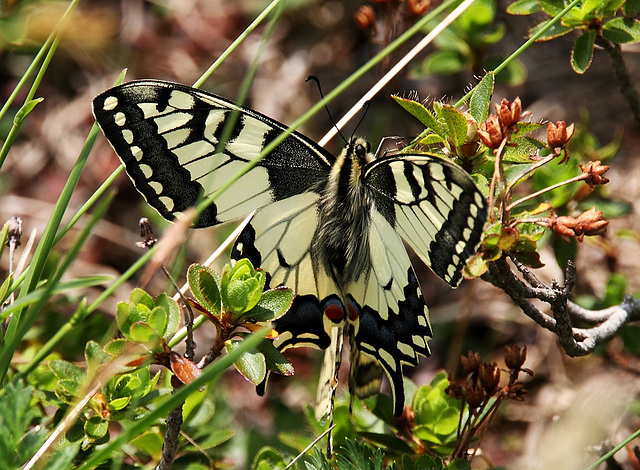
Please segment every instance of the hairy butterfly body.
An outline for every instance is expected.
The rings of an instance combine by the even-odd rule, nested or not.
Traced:
[[[402,240],[406,242],[435,273],[453,287],[460,283],[462,267],[477,247],[487,212],[486,202],[471,178],[455,164],[430,155],[400,154],[376,158],[363,139],[353,138],[337,158],[296,131],[256,164],[259,154],[287,127],[269,118],[209,93],[172,83],[146,80],[130,82],[106,91],[94,99],[93,110],[98,123],[123,163],[130,178],[149,203],[169,220],[219,189],[248,164],[255,164],[201,214],[195,226],[203,227],[229,221],[260,209],[239,237],[232,251],[232,259],[248,258],[267,272],[270,286],[286,285],[295,289],[296,295],[292,308],[274,325],[280,336],[274,342],[279,349],[306,346],[327,350],[322,382],[329,383],[339,363],[343,327],[347,327],[351,345],[351,388],[357,395],[367,395],[378,389],[383,370],[390,382],[396,416],[404,407],[403,365],[416,366],[420,355],[429,356],[428,341],[432,336],[426,303]],[[321,399],[328,399],[325,388],[320,388]],[[257,388],[263,393],[266,382]]]

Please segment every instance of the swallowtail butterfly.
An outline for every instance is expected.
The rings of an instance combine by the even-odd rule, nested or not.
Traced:
[[[454,288],[460,283],[463,264],[476,250],[487,213],[486,201],[469,175],[453,163],[433,156],[419,154],[373,155],[367,142],[353,137],[337,158],[305,136],[294,132],[203,211],[195,225],[199,228],[233,220],[259,209],[237,240],[231,254],[235,260],[245,257],[267,272],[270,286],[286,285],[295,289],[296,295],[292,308],[274,325],[280,336],[274,342],[279,349],[306,346],[328,350],[339,356],[344,326],[351,338],[351,388],[357,395],[367,395],[379,387],[383,370],[390,382],[395,414],[400,415],[404,405],[403,366],[416,366],[420,355],[429,356],[428,340],[432,337],[427,305],[402,240],[441,278]],[[217,190],[257,156],[265,146],[287,128],[279,122],[212,94],[175,83],[146,80],[130,82],[103,92],[93,101],[93,112],[100,127],[122,161],[137,190],[168,220]],[[228,139],[220,141],[227,119],[235,120],[227,127]],[[325,359],[326,370],[334,365]]]

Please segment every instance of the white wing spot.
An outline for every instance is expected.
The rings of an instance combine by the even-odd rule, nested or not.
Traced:
[[[265,135],[273,128],[271,126],[255,118],[243,114],[242,119],[243,126],[237,138],[227,144],[227,150],[233,154],[240,156],[246,160],[252,160],[258,157],[264,146]]]
[[[412,335],[412,340],[414,344],[415,345],[420,348],[425,348],[426,346],[426,344],[423,337],[418,335]]]
[[[459,264],[460,260],[460,256],[456,254],[454,254],[451,256],[451,260],[452,264],[456,265],[457,266]]]
[[[397,347],[399,351],[403,353],[405,355],[414,358],[416,357],[415,354],[414,348],[412,346],[402,342],[398,341],[397,343]]]
[[[163,187],[161,183],[157,181],[149,181],[148,183],[151,188],[158,194],[162,193],[163,189]]]
[[[463,240],[461,240],[456,244],[455,249],[456,253],[460,254],[461,253],[464,251],[466,246],[466,242]]]
[[[162,134],[166,132],[171,131],[183,127],[192,119],[193,115],[189,113],[177,112],[172,112],[172,113],[157,117],[155,120],[158,129],[158,133]]]
[[[476,220],[474,216],[470,216],[469,218],[468,216],[467,223],[468,227],[474,227],[475,223]],[[470,207],[474,207],[476,206],[472,206]]]
[[[159,199],[164,206],[165,206],[168,211],[172,211],[174,206],[174,201],[170,197],[164,196],[160,196]]]
[[[141,102],[137,104],[138,108],[143,112],[145,119],[147,119],[171,112],[170,108],[163,112],[159,112],[157,107],[157,103],[151,102]]]
[[[142,159],[143,155],[142,149],[140,147],[136,146],[131,146],[131,148],[130,149],[133,156],[137,161],[140,161]]]
[[[386,363],[389,368],[395,372],[396,370],[396,363],[394,357],[390,353],[383,349],[378,349],[378,353],[381,359]]]
[[[470,205],[472,206],[469,206],[469,211],[472,217],[476,217],[478,213],[478,206],[474,205]]]
[[[191,162],[202,157],[213,154],[215,151],[215,147],[207,141],[199,140],[190,143],[186,145],[175,148],[171,152],[176,155],[181,165],[186,166]],[[211,165],[211,162],[206,162],[205,165]]]
[[[423,327],[427,327],[428,325],[425,317],[423,316],[419,316],[418,319],[418,323]]]
[[[203,137],[208,140],[215,144],[219,141],[215,135],[217,131],[219,126],[225,121],[228,110],[220,109],[213,109],[209,111],[205,124],[204,134]]]
[[[143,173],[146,179],[150,179],[153,175],[153,171],[151,167],[149,165],[145,164],[141,164],[137,166]]]
[[[484,198],[481,193],[480,193],[476,191],[474,199],[476,204],[479,207],[483,206],[484,200]],[[477,211],[477,206],[476,208]]]
[[[122,131],[122,135],[125,140],[128,144],[132,144],[134,140],[133,132],[129,129],[123,129]]]
[[[177,90],[172,90],[168,101],[170,106],[180,109],[190,109],[194,108],[195,104],[195,98],[190,94]]]
[[[189,137],[191,133],[191,129],[187,127],[184,128],[176,129],[165,133],[163,136],[167,143],[168,148],[172,149],[178,146],[184,142]]]
[[[117,112],[114,116],[114,120],[116,125],[121,127],[125,125],[126,123],[126,115],[122,112]]]
[[[462,233],[464,239],[467,240],[469,239],[472,234],[472,230],[469,228],[465,228]]]
[[[445,175],[444,174],[442,165],[437,164],[433,164],[429,166],[429,168],[431,177],[436,180],[441,181],[445,179]]]
[[[453,265],[449,265],[447,269],[447,277],[449,280],[453,278],[453,277],[456,273],[456,267]]]
[[[103,109],[107,111],[110,111],[114,109],[118,104],[118,98],[114,96],[108,96],[104,101]]]

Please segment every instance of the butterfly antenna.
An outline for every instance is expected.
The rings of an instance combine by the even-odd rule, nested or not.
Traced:
[[[355,127],[351,136],[352,140],[354,136],[361,123],[362,123],[370,105],[370,101],[366,101],[363,105],[362,107],[364,111],[363,110],[362,115],[360,119]]]
[[[341,131],[338,127],[326,103],[325,103],[324,107],[330,120],[340,136],[346,144],[348,143]],[[319,93],[322,99],[324,99],[324,96],[319,79],[313,75],[309,75],[305,80],[305,82],[314,81],[318,87]]]

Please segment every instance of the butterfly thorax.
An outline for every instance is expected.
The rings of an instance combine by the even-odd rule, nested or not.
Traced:
[[[320,220],[314,244],[319,256],[328,272],[332,273],[339,286],[344,286],[358,279],[359,275],[370,265],[368,230],[373,200],[368,189],[362,182],[362,175],[365,165],[373,160],[374,156],[369,151],[369,144],[361,138],[353,138],[334,163],[327,182],[322,191],[319,212]]]

